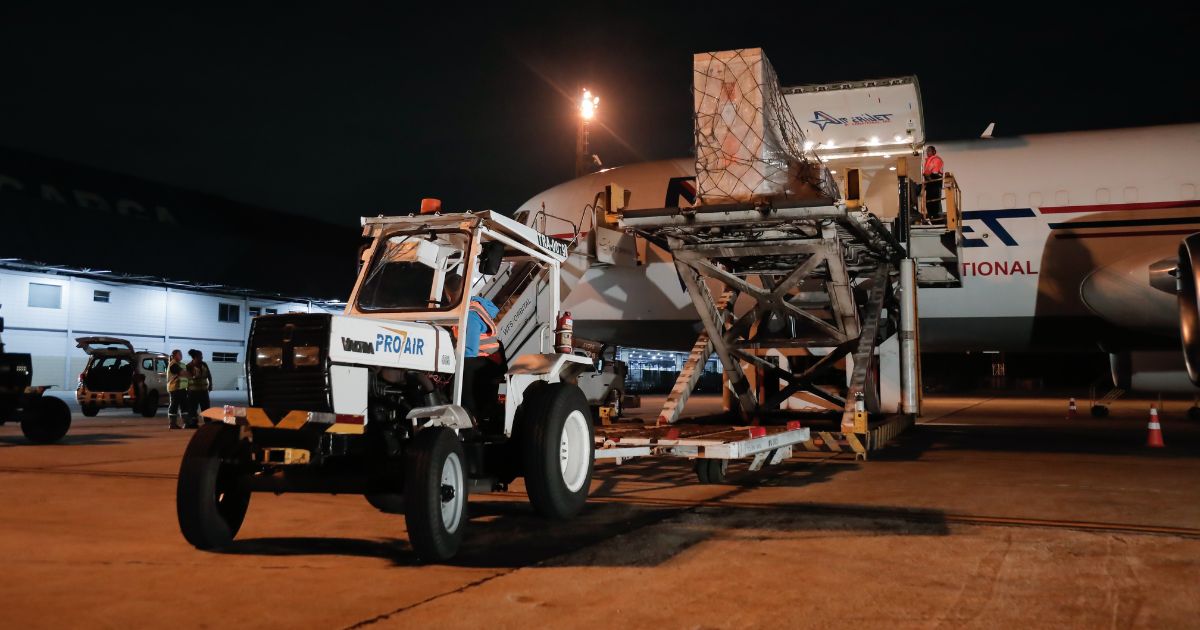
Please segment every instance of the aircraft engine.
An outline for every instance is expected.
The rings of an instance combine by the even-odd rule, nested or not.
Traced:
[[[1187,371],[1177,349],[1164,351],[1124,351],[1110,354],[1110,364],[1114,386],[1125,390],[1146,392],[1190,394],[1195,392],[1195,387],[1189,379]]]
[[[1200,386],[1200,294],[1197,289],[1200,285],[1200,233],[1195,233],[1184,239],[1179,248],[1178,281],[1178,294],[1181,338],[1188,375],[1193,384]]]

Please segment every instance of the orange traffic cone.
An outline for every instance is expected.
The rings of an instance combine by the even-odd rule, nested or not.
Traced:
[[[1077,414],[1077,407],[1075,398],[1071,397],[1069,401],[1068,411],[1066,418],[1069,419],[1074,419]]]
[[[1150,416],[1148,424],[1148,436],[1146,446],[1153,448],[1162,448],[1165,446],[1162,435],[1157,409],[1152,405],[1150,409]]]

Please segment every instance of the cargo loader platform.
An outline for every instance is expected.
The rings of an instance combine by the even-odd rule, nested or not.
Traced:
[[[793,448],[810,440],[810,430],[793,423],[786,426],[747,426],[694,424],[667,426],[646,426],[627,423],[596,428],[596,444],[595,457],[597,461],[611,460],[618,464],[627,459],[650,456],[680,457],[694,460],[698,478],[703,483],[717,483],[724,480],[729,461],[739,459],[750,458],[749,467],[750,471],[759,470],[764,466],[777,464],[792,456]]]

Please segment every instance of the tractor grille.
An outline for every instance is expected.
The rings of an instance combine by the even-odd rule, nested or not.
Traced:
[[[272,416],[294,410],[332,412],[331,395],[328,379],[328,347],[331,325],[331,316],[322,314],[289,314],[261,316],[254,319],[249,341],[247,360],[252,406],[263,408]],[[296,346],[316,346],[320,348],[320,359],[315,366],[294,366],[292,359]],[[257,348],[282,348],[282,365],[275,367],[259,367],[256,362]]]

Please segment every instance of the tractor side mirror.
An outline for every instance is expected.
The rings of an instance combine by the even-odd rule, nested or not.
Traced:
[[[492,241],[482,245],[479,263],[479,269],[481,274],[489,276],[497,274],[503,261],[504,251],[504,243],[497,241]]]

